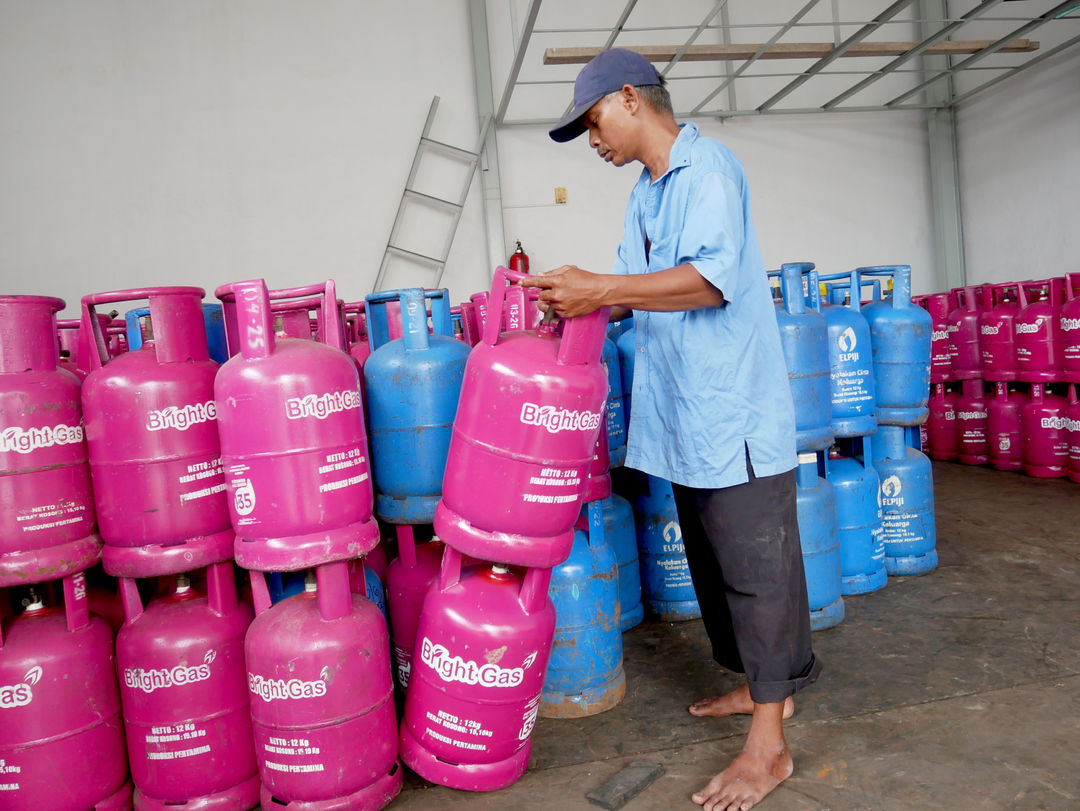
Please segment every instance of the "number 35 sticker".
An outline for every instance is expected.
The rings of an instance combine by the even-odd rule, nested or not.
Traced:
[[[237,486],[233,498],[235,512],[241,516],[246,516],[250,514],[254,511],[256,503],[255,491],[250,479],[243,479],[236,482]]]

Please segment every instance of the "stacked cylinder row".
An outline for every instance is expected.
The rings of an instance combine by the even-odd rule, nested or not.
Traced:
[[[795,409],[799,466],[797,475],[799,522],[813,630],[831,627],[844,620],[844,596],[870,593],[885,586],[889,575],[916,575],[932,570],[937,564],[932,478],[929,460],[918,450],[918,426],[926,420],[930,356],[930,323],[926,313],[911,303],[909,266],[877,266],[820,276],[812,263],[789,263],[771,274],[782,343]],[[862,299],[865,288],[871,288],[870,298]]]
[[[1065,477],[1080,482],[1080,313],[1080,273],[1069,273],[1063,277],[965,287],[921,297],[917,300],[933,317],[933,360],[931,370],[930,418],[924,428],[923,442],[931,458],[1019,471],[1041,478]]]
[[[629,522],[607,479],[609,435],[626,447],[621,392],[610,394],[599,345],[610,344],[608,373],[619,373],[613,342],[604,340],[606,321],[540,325],[534,301],[525,326],[524,290],[504,287],[504,272],[488,295],[499,318],[465,320],[466,304],[451,313],[444,291],[401,291],[349,306],[338,303],[332,284],[270,292],[260,280],[219,288],[225,312],[203,304],[197,287],[124,291],[84,298],[79,343],[60,325],[65,361],[84,382],[58,368],[54,298],[5,297],[5,317],[25,340],[5,336],[4,482],[20,497],[6,501],[0,586],[38,584],[21,616],[4,621],[3,680],[29,696],[0,740],[6,763],[24,775],[11,789],[16,807],[39,807],[55,781],[33,767],[66,759],[35,735],[44,705],[62,727],[89,705],[96,721],[78,738],[85,756],[68,799],[49,794],[48,807],[125,807],[132,790],[126,781],[116,667],[137,807],[197,801],[209,807],[248,807],[260,802],[316,808],[346,802],[376,809],[393,799],[401,783],[386,620],[364,594],[378,600],[385,560],[374,515],[396,529],[398,556],[384,572],[388,602],[412,606],[390,614],[397,676],[405,706],[399,743],[406,762],[429,780],[471,789],[495,789],[519,777],[527,764],[529,734],[538,709],[554,716],[602,712],[622,698],[620,631],[641,620],[641,581],[650,610],[666,620],[697,616],[668,484],[628,477],[639,520]],[[545,667],[556,633],[552,601],[564,592],[580,603],[581,584],[603,581],[615,588],[606,612],[580,611],[598,654],[585,666]],[[120,583],[115,660],[109,630],[88,611],[85,574],[99,557]],[[515,385],[536,374],[547,381],[523,402],[501,404],[489,376],[509,362],[521,365]],[[76,685],[42,669],[42,627],[77,660],[64,671],[81,674]],[[584,569],[572,560],[579,545],[604,560],[603,536],[620,539],[616,579],[595,561]],[[130,313],[126,330],[99,306],[143,298],[150,306]],[[502,647],[485,638],[451,649],[496,615]],[[388,383],[410,377],[448,388],[443,396]],[[576,366],[591,382],[577,385],[589,403],[566,403]],[[508,450],[492,440],[514,437],[518,422],[537,431]],[[395,353],[422,356],[428,368],[382,362]],[[412,527],[432,523],[440,537],[417,545]],[[63,585],[63,613],[46,605],[56,580]],[[251,573],[238,592],[231,557]],[[470,329],[484,346],[478,353],[464,345]],[[402,420],[406,399],[422,411]],[[430,366],[435,345],[450,353]]]

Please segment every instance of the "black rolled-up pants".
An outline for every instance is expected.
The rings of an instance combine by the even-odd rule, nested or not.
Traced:
[[[748,483],[720,489],[701,489],[672,484],[691,576],[715,661],[726,669],[746,674],[751,698],[756,703],[777,703],[815,681],[822,667],[812,650],[808,601],[796,509],[796,471],[756,479],[747,456]]]

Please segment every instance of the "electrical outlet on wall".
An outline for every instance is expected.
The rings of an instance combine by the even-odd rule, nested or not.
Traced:
[[[565,187],[555,187],[554,191],[555,205],[564,205],[567,201],[567,193]]]

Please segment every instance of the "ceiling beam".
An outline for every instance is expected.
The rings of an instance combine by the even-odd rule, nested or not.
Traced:
[[[810,11],[815,7],[820,0],[809,0],[785,25],[780,28],[768,42],[761,44],[755,52],[736,70],[725,78],[719,87],[713,91],[694,107],[692,113],[696,113],[703,109],[706,105],[736,79],[745,73],[755,61],[781,38]],[[730,33],[725,30],[725,34]]]
[[[799,115],[809,114],[822,115],[821,108],[816,106],[807,108],[788,108],[761,110],[754,109],[744,110],[725,110],[703,111],[697,115],[697,120],[705,117],[721,120],[732,118]],[[889,108],[883,108],[877,105],[841,107],[835,109],[829,114],[858,113],[873,112],[887,114],[895,112],[932,109],[930,105],[918,103],[912,103]],[[528,118],[509,120],[503,126],[552,126],[558,119],[545,117],[543,118]],[[694,117],[687,111],[676,109],[674,113],[676,120],[684,120]]]
[[[1075,6],[1075,0],[1069,0],[1060,4],[1012,32],[985,47],[975,54],[955,64],[950,68],[939,73],[886,103],[886,106],[893,106],[902,102],[945,77],[953,74],[979,61],[996,53],[1001,53],[1011,42],[1014,37],[1021,36],[1052,20],[1061,13]]]
[[[860,29],[835,46],[827,55],[820,58],[804,71],[803,75],[793,80],[759,106],[758,111],[773,108],[777,103],[807,82],[838,58],[849,52],[914,1],[912,0],[896,0],[870,23]]]
[[[1030,68],[1062,51],[1080,43],[1080,34],[1048,50],[1018,66],[1014,67],[1006,72],[952,99],[952,104],[957,105],[1001,82],[1012,77],[1021,72]]]
[[[726,6],[728,0],[718,0],[712,10],[687,39],[683,46],[676,52],[668,63],[661,72],[661,76],[666,77],[670,72],[693,46],[693,44],[700,35],[709,25],[712,21]]]
[[[513,61],[495,117],[496,122],[501,124],[504,120],[514,88],[521,70],[525,55],[540,8],[542,0],[532,0],[526,18],[521,34],[518,40]]]
[[[628,0],[623,10],[615,24],[608,32],[608,37],[604,45],[600,50],[606,50],[612,47],[614,43],[623,30],[624,25],[637,4],[638,0]],[[570,113],[573,108],[573,99],[565,109],[560,119]]]
[[[751,59],[818,59],[830,56],[837,47],[831,42],[815,43],[746,43],[695,45],[688,46],[679,59],[684,62],[711,61],[735,61]],[[855,43],[838,55],[844,57],[888,57],[903,56],[921,44],[914,41],[874,41]],[[585,64],[604,49],[595,47],[546,48],[544,59],[544,65]],[[978,53],[993,44],[994,40],[949,40],[931,45],[918,53],[936,55],[962,55]],[[669,62],[686,46],[662,45],[658,46],[625,46],[643,55],[653,62]],[[1022,53],[1036,51],[1041,43],[1028,39],[1014,39],[995,51],[1003,53]]]
[[[614,43],[618,36],[622,33],[624,25],[637,4],[638,0],[628,0],[623,10],[615,24],[609,32],[608,38],[603,49],[609,49]]]
[[[972,9],[960,19],[955,20],[926,38],[918,45],[897,58],[842,93],[834,97],[823,105],[823,109],[829,110],[867,87],[886,75],[894,73],[896,69],[911,59],[922,54],[934,54],[933,48],[958,28],[997,6],[1003,0],[985,0],[980,5]]]

